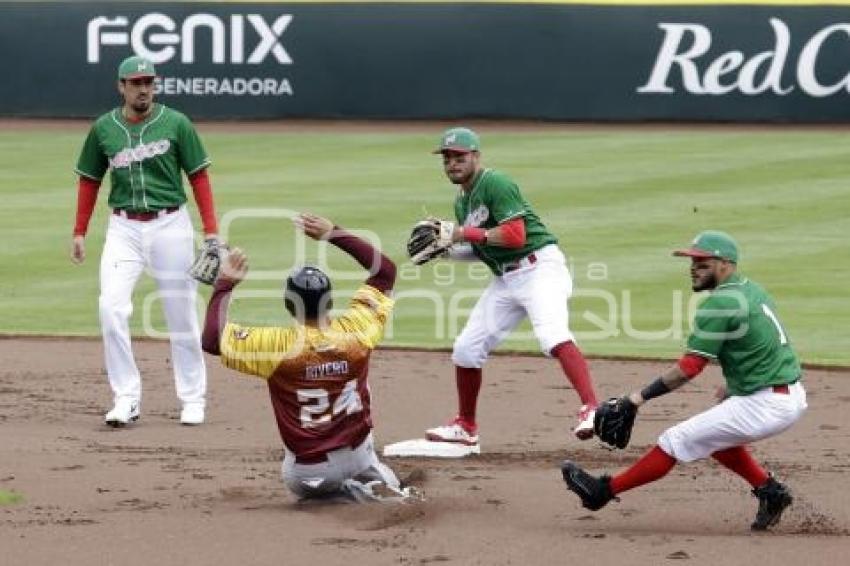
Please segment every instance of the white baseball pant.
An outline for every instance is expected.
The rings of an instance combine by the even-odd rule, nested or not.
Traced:
[[[474,307],[464,328],[455,340],[452,356],[455,365],[468,368],[481,368],[494,348],[527,316],[531,323],[540,348],[544,355],[549,356],[552,348],[563,342],[575,340],[569,328],[568,300],[572,293],[572,281],[563,252],[553,243],[534,252],[536,261],[532,263],[526,259],[520,262],[521,267],[503,275],[494,277]]]
[[[110,215],[100,267],[100,289],[99,308],[107,373],[116,403],[121,398],[141,402],[141,377],[133,356],[128,322],[133,309],[132,294],[139,277],[146,268],[156,282],[169,333],[176,393],[182,403],[204,403],[206,388],[206,370],[200,343],[200,332],[196,308],[197,282],[186,274],[194,258],[194,237],[190,217],[183,205],[176,211],[145,222],[133,220],[114,214]]]
[[[799,381],[788,387],[788,393],[777,393],[770,386],[747,396],[733,396],[697,415],[664,431],[659,438],[658,444],[662,450],[680,462],[690,462],[708,457],[715,452],[729,448],[746,444],[779,434],[795,423],[807,408],[805,388]]]
[[[342,495],[342,487],[345,480],[354,479],[364,483],[377,480],[395,489],[400,489],[400,482],[392,469],[380,462],[374,449],[373,437],[371,432],[360,445],[354,448],[344,447],[328,452],[326,461],[312,464],[298,464],[294,454],[286,448],[282,466],[282,475],[285,485],[296,495],[301,498],[318,498]]]

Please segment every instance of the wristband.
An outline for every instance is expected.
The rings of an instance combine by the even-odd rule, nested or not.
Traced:
[[[671,390],[663,381],[661,377],[659,377],[642,389],[640,393],[645,402],[653,398],[658,397],[670,392]]]
[[[487,240],[486,230],[480,227],[464,226],[461,230],[462,237],[465,241],[476,244],[485,244]]]
[[[216,279],[213,284],[213,290],[216,291],[228,292],[232,291],[235,287],[235,283],[231,280],[225,279]]]

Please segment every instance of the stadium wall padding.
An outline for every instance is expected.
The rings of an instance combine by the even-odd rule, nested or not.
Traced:
[[[0,116],[91,117],[120,102],[115,86],[117,63],[134,51],[158,63],[158,99],[196,118],[290,118],[411,119],[466,118],[531,119],[566,121],[694,121],[847,122],[850,118],[850,6],[635,5],[386,3],[96,3],[0,3],[0,49],[6,56],[6,72],[0,83]]]

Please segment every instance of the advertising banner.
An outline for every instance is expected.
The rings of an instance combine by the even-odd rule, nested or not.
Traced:
[[[198,118],[354,118],[358,119],[511,118],[575,121],[634,121],[645,120],[847,122],[850,115],[850,6],[640,5],[380,3],[180,3],[14,2],[0,4],[0,47],[6,56],[6,72],[0,84],[0,116],[90,117],[119,102],[115,86],[117,64],[132,52],[149,58],[158,66],[158,99]]]

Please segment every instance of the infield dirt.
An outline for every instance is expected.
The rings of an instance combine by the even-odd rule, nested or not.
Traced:
[[[690,564],[837,564],[850,546],[850,492],[846,489],[850,460],[850,373],[835,371],[808,371],[805,378],[810,408],[795,428],[754,446],[754,454],[794,490],[795,502],[772,533],[754,534],[747,529],[757,506],[745,482],[711,461],[678,466],[662,480],[628,493],[597,513],[586,512],[565,488],[557,467],[567,456],[595,471],[616,471],[639,457],[666,427],[711,405],[713,388],[722,380],[714,367],[681,390],[653,402],[640,413],[631,446],[625,451],[610,452],[594,441],[580,443],[568,433],[578,401],[553,362],[539,357],[495,357],[487,364],[480,408],[482,455],[460,460],[387,459],[400,476],[424,489],[426,502],[406,505],[299,504],[285,491],[279,476],[282,449],[264,383],[225,370],[210,356],[208,422],[200,427],[180,427],[166,343],[139,340],[134,346],[143,376],[142,418],[136,425],[114,431],[101,423],[110,402],[99,340],[5,339],[0,341],[0,489],[24,495],[22,502],[0,507],[0,563],[6,565],[177,564],[181,566],[231,564],[591,564],[595,566],[664,563],[685,559]],[[381,350],[374,354],[371,378],[377,445],[420,436],[425,428],[451,417],[455,409],[454,379],[448,353]],[[592,360],[591,368],[601,396],[612,396],[644,383],[667,365],[663,363]]]

